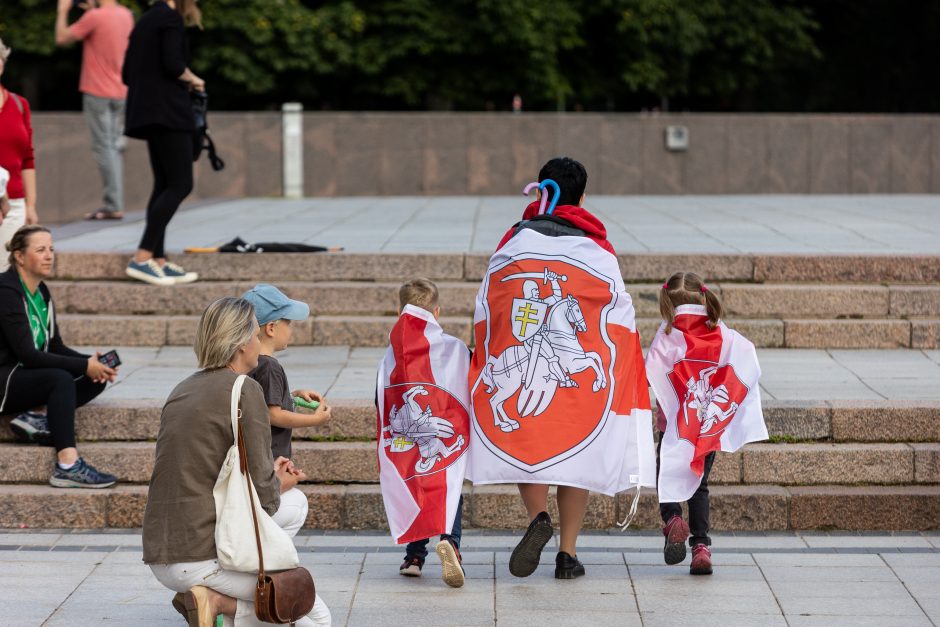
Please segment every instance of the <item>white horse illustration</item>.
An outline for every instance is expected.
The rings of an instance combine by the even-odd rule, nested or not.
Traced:
[[[538,344],[533,344],[533,349],[527,351],[525,345],[516,345],[508,348],[497,357],[490,357],[482,372],[487,394],[493,394],[489,400],[494,416],[494,425],[507,433],[519,428],[519,422],[509,417],[504,408],[504,402],[522,387],[517,404],[517,409],[520,417],[537,416],[544,412],[551,402],[560,382],[549,370],[546,358],[537,350]],[[544,342],[550,342],[565,372],[571,375],[592,368],[596,374],[592,389],[596,392],[607,387],[607,380],[603,370],[603,363],[599,354],[595,352],[585,352],[577,337],[577,333],[587,331],[587,326],[578,300],[569,295],[552,306],[548,312],[545,324],[539,331]],[[523,381],[533,354],[537,360],[532,381]]]
[[[717,366],[702,370],[698,381],[690,377],[687,383],[687,392],[684,401],[684,411],[686,424],[689,424],[688,409],[695,409],[700,423],[700,435],[708,433],[716,424],[730,419],[738,409],[738,405],[735,401],[731,403],[728,410],[724,410],[718,405],[728,403],[729,397],[726,386],[722,384],[715,388],[711,386],[709,379],[717,370]]]
[[[419,473],[426,473],[440,460],[458,452],[464,443],[464,435],[458,435],[455,443],[449,447],[444,444],[442,439],[453,437],[454,433],[453,425],[449,420],[434,415],[429,404],[423,411],[413,397],[417,396],[427,396],[428,392],[423,386],[418,385],[408,390],[402,397],[403,404],[400,409],[393,405],[389,414],[389,425],[382,430],[389,432],[390,437],[385,439],[385,446],[392,446],[396,438],[403,438],[406,442],[417,444],[421,458],[415,465],[415,470]]]

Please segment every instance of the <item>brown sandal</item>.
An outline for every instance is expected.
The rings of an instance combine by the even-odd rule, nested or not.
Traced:
[[[106,220],[120,220],[124,218],[124,213],[105,209],[99,209],[84,216],[85,220],[93,221]]]

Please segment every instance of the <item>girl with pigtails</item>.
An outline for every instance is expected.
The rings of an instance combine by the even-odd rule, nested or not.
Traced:
[[[686,558],[686,539],[692,551],[691,575],[712,574],[708,478],[717,451],[735,451],[746,443],[768,438],[761,408],[758,382],[760,370],[753,344],[721,321],[723,307],[718,297],[696,273],[678,271],[664,283],[659,294],[660,311],[663,320],[646,357],[647,375],[657,401],[656,419],[658,492],[665,539],[664,556],[666,564],[678,564]],[[682,500],[688,503],[688,523],[682,517]]]

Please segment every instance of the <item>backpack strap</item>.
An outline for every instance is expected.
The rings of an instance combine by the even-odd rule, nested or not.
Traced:
[[[208,154],[212,169],[215,171],[220,171],[224,169],[225,163],[217,154],[214,142],[209,133],[208,128],[204,132],[204,147],[208,150]]]

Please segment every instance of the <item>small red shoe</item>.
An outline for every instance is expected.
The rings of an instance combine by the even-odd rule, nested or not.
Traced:
[[[696,544],[692,549],[692,559],[690,569],[690,574],[695,575],[711,575],[713,571],[712,572],[711,554],[708,546],[704,544]]]
[[[686,548],[685,543],[689,536],[690,531],[687,523],[679,516],[673,516],[666,524],[663,528],[663,535],[665,536],[664,557],[666,565],[673,565],[681,563],[686,558]]]

